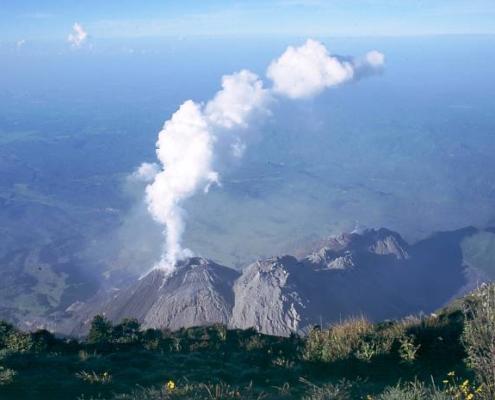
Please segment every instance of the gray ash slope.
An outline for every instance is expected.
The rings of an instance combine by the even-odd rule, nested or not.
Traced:
[[[110,298],[100,303],[91,302],[75,312],[77,322],[64,327],[65,333],[74,334],[80,334],[87,332],[89,320],[96,314],[102,314],[114,322],[118,322],[125,318],[134,318],[140,321],[144,328],[162,328],[177,329],[184,327],[213,324],[215,323],[228,324],[232,311],[234,301],[233,284],[241,273],[202,258],[194,257],[178,264],[176,272],[167,276],[162,270],[153,270],[129,287],[114,294]]]
[[[291,256],[276,257],[258,261],[246,267],[241,273],[202,258],[192,258],[180,264],[172,275],[167,276],[161,271],[153,271],[127,289],[121,290],[101,305],[88,303],[85,310],[79,310],[69,331],[73,334],[81,334],[87,331],[89,321],[94,314],[103,314],[115,323],[127,317],[136,318],[146,327],[174,329],[218,323],[226,324],[234,328],[252,328],[268,334],[288,335],[292,332],[304,333],[313,325],[327,325],[349,317],[362,315],[371,320],[399,318],[412,313],[433,311],[472,287],[484,277],[464,264],[460,244],[462,238],[474,234],[477,229],[467,228],[459,231],[437,234],[414,245],[408,245],[397,233],[383,229],[341,235],[322,242],[319,250],[298,259]]]

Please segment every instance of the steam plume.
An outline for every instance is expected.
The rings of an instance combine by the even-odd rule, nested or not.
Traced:
[[[224,76],[222,80],[222,88],[211,101],[204,105],[188,100],[174,113],[171,119],[166,122],[157,142],[157,156],[163,168],[146,188],[146,197],[149,211],[155,220],[165,226],[166,243],[164,255],[157,266],[166,270],[172,270],[177,260],[188,256],[193,253],[181,247],[181,239],[184,229],[184,210],[181,206],[183,201],[202,189],[206,192],[212,184],[219,184],[219,174],[215,169],[215,148],[232,141],[231,152],[236,153],[239,149],[234,145],[240,140],[238,136],[242,129],[247,127],[249,119],[255,112],[264,108],[268,95],[261,82],[256,75],[248,71],[244,70],[236,74]]]
[[[315,95],[325,89],[352,80],[360,70],[378,70],[383,66],[384,56],[374,50],[358,61],[343,61],[330,55],[324,45],[314,40],[309,40],[300,47],[290,47],[268,67],[267,77],[274,82],[271,89],[264,88],[263,83],[255,73],[245,70],[223,77],[221,90],[206,104],[198,103],[191,100],[185,101],[165,124],[158,137],[156,154],[161,165],[143,163],[133,176],[149,182],[146,188],[146,199],[149,211],[154,219],[164,226],[165,246],[161,260],[154,266],[172,272],[177,261],[192,255],[190,250],[182,247],[182,237],[185,227],[185,211],[182,207],[183,201],[202,190],[207,193],[211,185],[220,184],[219,162],[228,154],[241,158],[245,145],[244,135],[254,115],[269,114],[270,101],[277,96],[293,99],[305,98]]]

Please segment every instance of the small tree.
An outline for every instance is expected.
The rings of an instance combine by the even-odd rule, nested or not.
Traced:
[[[33,342],[33,347],[36,352],[42,352],[47,350],[51,347],[55,345],[56,341],[55,336],[50,332],[44,329],[41,329],[31,334],[31,338]]]
[[[119,324],[114,327],[113,334],[115,341],[119,343],[137,343],[140,339],[140,326],[139,322],[135,319],[128,319],[126,318]]]
[[[155,350],[159,348],[161,343],[162,337],[162,333],[160,330],[156,329],[146,329],[142,334],[142,341],[144,345],[144,347],[148,350]]]
[[[106,343],[110,342],[112,338],[113,327],[111,323],[108,319],[101,315],[97,315],[92,319],[90,330],[87,339],[89,343],[99,344]]]
[[[14,327],[10,324],[4,321],[0,320],[0,349],[4,348],[6,346],[6,342],[9,335],[14,331],[15,331]]]

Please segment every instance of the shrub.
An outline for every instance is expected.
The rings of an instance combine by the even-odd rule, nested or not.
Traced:
[[[336,384],[326,384],[322,386],[318,386],[304,379],[300,381],[308,386],[307,396],[306,394],[303,398],[303,400],[352,400],[352,393],[351,393],[353,385],[347,380],[343,380]]]
[[[36,341],[42,341],[46,334],[53,336],[48,332],[43,330],[32,334],[22,332],[10,324],[0,320],[0,350],[15,353],[24,353],[35,349]],[[44,350],[46,347],[40,346],[44,348],[39,350]]]
[[[160,347],[162,339],[162,333],[160,330],[152,329],[147,329],[142,333],[142,337],[141,339],[144,347],[148,350],[156,350]]]
[[[0,321],[0,349],[5,348],[6,344],[5,343],[7,339],[8,336],[14,331],[15,331],[14,327],[10,324],[4,321]]]
[[[359,347],[355,354],[358,359],[362,361],[369,362],[373,359],[372,358],[379,354],[379,350],[378,345],[377,343],[373,341],[369,341],[361,340],[359,346]]]
[[[415,345],[414,340],[414,336],[405,335],[398,339],[400,343],[399,351],[399,355],[402,360],[407,363],[412,363],[416,358],[417,353],[421,345]]]
[[[463,335],[463,342],[466,348],[468,365],[472,368],[476,375],[478,382],[482,385],[484,398],[491,400],[495,399],[495,284],[490,284],[481,287],[466,299],[465,310],[465,325]]]
[[[31,338],[33,342],[33,347],[34,351],[39,352],[47,351],[51,347],[56,343],[56,339],[54,335],[50,332],[46,330],[42,329],[35,332],[31,334]]]
[[[259,351],[265,347],[266,345],[261,335],[257,334],[254,334],[254,335],[250,337],[244,342],[244,346],[246,350],[246,351],[250,352],[255,351]]]
[[[31,335],[26,333],[21,332],[16,330],[12,330],[6,337],[4,340],[4,345],[6,349],[15,353],[23,353],[31,351],[33,348],[33,341]]]
[[[102,372],[104,373],[98,374],[93,371],[88,372],[86,371],[81,371],[77,373],[76,374],[76,378],[77,377],[85,382],[92,384],[106,384],[110,383],[112,379],[111,375],[107,372]]]
[[[409,382],[409,383],[388,388],[382,393],[375,397],[370,395],[365,398],[368,400],[452,400],[451,396],[439,390],[435,386],[428,388],[423,383],[417,382]]]
[[[140,326],[139,322],[135,319],[124,319],[120,324],[116,325],[113,329],[113,340],[117,343],[121,343],[128,344],[135,343],[139,342],[140,338]]]
[[[87,339],[89,343],[97,344],[108,343],[112,340],[113,327],[110,321],[101,315],[97,315],[92,319],[90,330]]]
[[[14,379],[17,373],[14,370],[0,366],[0,386],[7,385],[13,382]]]

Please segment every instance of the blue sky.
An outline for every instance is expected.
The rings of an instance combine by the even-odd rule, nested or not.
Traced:
[[[177,1],[155,0],[142,1],[130,0],[0,0],[0,40],[8,41],[27,40],[65,40],[74,22],[79,21],[93,38],[122,38],[156,36],[231,35],[290,35],[339,36],[388,36],[446,34],[495,34],[495,0],[294,0],[236,1],[214,0],[183,0]]]

